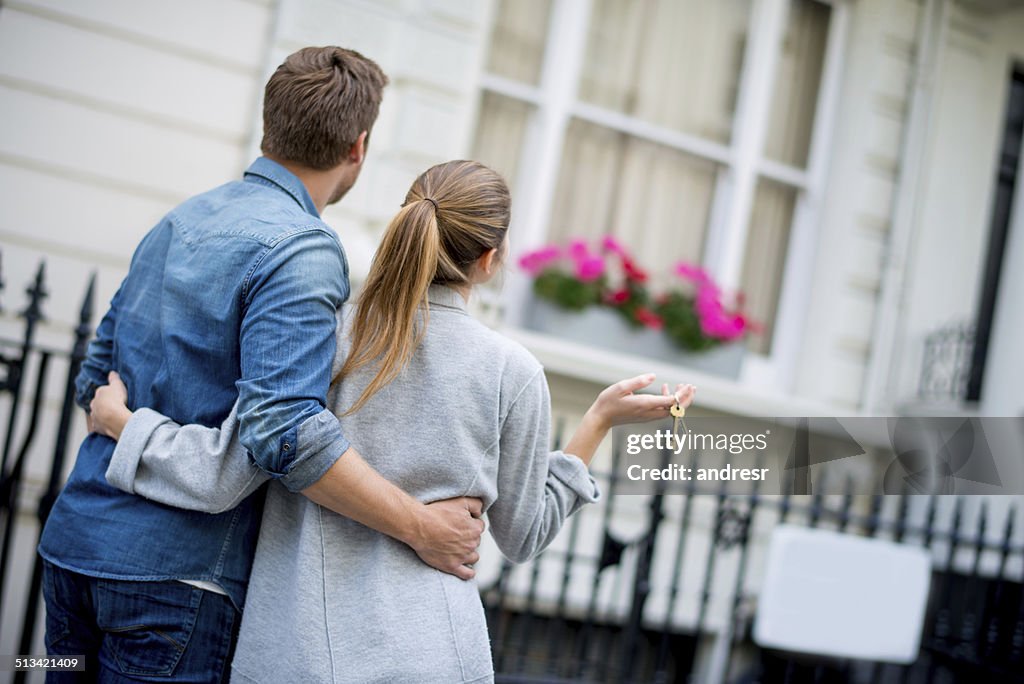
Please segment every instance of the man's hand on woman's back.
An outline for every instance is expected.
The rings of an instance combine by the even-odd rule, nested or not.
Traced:
[[[482,514],[482,502],[477,498],[462,497],[434,502],[425,506],[422,516],[422,528],[419,533],[420,541],[413,540],[408,542],[424,562],[441,571],[455,575],[465,580],[472,579],[476,572],[471,566],[479,560],[477,550],[486,525],[480,518]]]
[[[320,479],[301,493],[316,503],[409,545],[428,564],[437,569],[470,580],[476,573],[470,566],[478,560],[477,548],[485,525],[479,518],[482,513],[482,503],[478,500],[465,497],[423,504],[394,485],[370,467],[356,450],[350,447]]]

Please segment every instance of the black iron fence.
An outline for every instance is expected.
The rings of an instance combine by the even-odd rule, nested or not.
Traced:
[[[614,497],[618,467],[602,475],[608,494],[600,528],[581,535],[580,516],[568,523],[568,544],[521,568],[505,562],[496,579],[483,590],[500,682],[1024,682],[1024,596],[1019,568],[1024,546],[1015,538],[1020,502],[1003,502],[998,528],[990,523],[992,502],[982,497],[812,495],[764,496],[754,487],[749,495],[648,495],[645,528],[627,540],[613,529],[622,497]],[[757,578],[750,559],[763,553],[768,532],[782,522],[919,546],[931,551],[934,571],[918,660],[908,665],[808,656],[762,649],[753,644],[752,629],[757,607]],[[585,582],[590,596],[584,605],[570,606],[565,597],[572,582]],[[622,582],[626,600],[616,602],[608,586]],[[544,589],[545,577],[561,582],[554,595]],[[689,596],[689,619],[680,619],[682,597]],[[705,544],[690,544],[693,534],[705,537]],[[509,590],[515,575],[520,577],[517,590]],[[681,499],[668,511],[669,498]],[[717,606],[717,624],[709,624]]]
[[[19,533],[18,514],[26,478],[29,457],[35,447],[46,448],[47,441],[52,449],[45,485],[36,502],[37,536],[61,488],[73,416],[74,379],[84,356],[90,335],[94,304],[95,274],[90,278],[83,295],[79,319],[68,349],[53,349],[37,343],[38,326],[44,320],[43,303],[48,296],[45,263],[40,263],[33,281],[26,290],[27,302],[18,312],[22,333],[18,339],[0,339],[0,395],[7,413],[0,463],[0,596],[6,596],[10,582],[24,587],[24,606],[21,619],[17,625],[6,615],[1,631],[16,630],[18,634],[18,653],[31,654],[39,606],[42,566],[38,556],[34,557],[28,577],[11,577],[15,548],[15,535]],[[59,421],[55,434],[41,435],[39,429],[43,421],[47,384],[53,365],[65,366],[64,386],[59,411]],[[15,672],[13,682],[24,682],[26,672]],[[4,293],[4,282],[0,278],[0,296]]]
[[[501,565],[480,585],[491,633],[498,682],[1024,682],[1024,594],[1021,573],[1024,549],[1014,532],[1021,502],[995,507],[989,499],[969,497],[856,497],[852,495],[766,495],[754,482],[748,495],[664,494],[616,496],[622,453],[615,449],[609,471],[597,473],[605,494],[604,502],[571,519],[553,547],[525,566]],[[928,548],[934,569],[920,653],[914,664],[900,665],[809,656],[762,649],[753,643],[752,627],[757,611],[759,561],[770,530],[781,521]],[[35,341],[46,292],[45,267],[41,265],[20,311],[21,336],[0,342],[0,398],[7,413],[0,483],[0,597],[9,583],[24,587],[25,605],[15,623],[8,615],[2,630],[17,630],[19,653],[31,653],[39,609],[40,566],[37,558],[25,576],[12,576],[17,512],[25,492],[28,457],[33,448],[51,449],[45,484],[35,506],[40,530],[61,486],[73,415],[73,380],[84,355],[93,317],[93,280],[88,283],[71,344],[64,350],[46,348]],[[40,434],[47,378],[58,363],[65,373],[56,434]]]

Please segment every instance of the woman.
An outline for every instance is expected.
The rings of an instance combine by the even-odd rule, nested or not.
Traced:
[[[524,348],[478,323],[465,312],[472,286],[488,281],[498,270],[505,250],[510,198],[501,176],[476,162],[457,161],[432,167],[415,181],[403,206],[386,231],[355,310],[340,324],[337,369],[329,400],[353,446],[386,477],[424,502],[461,495],[482,498],[494,539],[512,561],[525,561],[547,547],[568,516],[599,495],[586,467],[611,425],[664,418],[673,402],[690,403],[695,388],[678,386],[674,396],[633,395],[654,380],[644,375],[605,389],[588,411],[564,452],[549,452],[550,400],[542,367]],[[270,483],[232,674],[239,681],[423,682],[485,682],[494,679],[486,625],[477,586],[424,565],[409,547]],[[176,425],[147,409],[129,413],[116,382],[98,393],[91,410],[100,430],[120,440],[106,476],[113,484],[172,505],[207,510],[226,510],[266,478],[247,464],[231,416],[220,429]],[[240,451],[235,457],[213,458],[228,450]]]

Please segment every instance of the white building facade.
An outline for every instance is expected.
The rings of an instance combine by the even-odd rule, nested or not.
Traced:
[[[49,259],[55,294],[49,305],[50,328],[67,330],[76,314],[73,296],[97,267],[102,301],[115,289],[138,238],[175,202],[239,174],[258,148],[260,90],[268,72],[295,48],[313,43],[351,46],[377,59],[392,77],[365,173],[349,198],[326,213],[349,250],[356,277],[365,272],[378,235],[415,175],[436,161],[471,156],[500,168],[515,189],[514,253],[571,236],[616,235],[661,279],[675,260],[702,262],[727,289],[741,289],[766,332],[754,339],[737,385],[707,388],[704,400],[727,412],[758,406],[760,396],[884,414],[915,397],[925,334],[947,323],[975,321],[983,283],[1009,86],[1021,53],[1024,10],[1015,3],[894,0],[729,0],[725,2],[625,3],[599,0],[474,2],[232,0],[178,4],[19,0],[3,3],[0,78],[5,113],[0,168],[5,176],[5,212],[0,230],[7,283],[25,283],[39,258]],[[1000,387],[1020,378],[1019,365],[999,351],[1021,342],[1011,309],[994,317],[991,363],[982,404],[989,413],[1016,415],[1024,408]],[[1013,302],[1020,229],[1009,231],[999,305]],[[521,278],[510,272],[504,295],[508,322],[520,321]]]

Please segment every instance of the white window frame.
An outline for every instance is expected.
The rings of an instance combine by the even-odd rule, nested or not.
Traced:
[[[548,27],[545,54],[538,85],[529,85],[485,72],[481,78],[481,90],[531,104],[536,108],[527,126],[518,164],[513,211],[512,258],[545,242],[560,169],[560,160],[570,120],[576,118],[721,164],[711,206],[704,251],[704,263],[727,291],[739,289],[750,215],[759,179],[775,180],[797,191],[789,242],[781,283],[770,355],[747,353],[740,380],[745,385],[791,391],[801,348],[809,300],[822,197],[825,185],[849,19],[849,0],[816,0],[832,8],[806,170],[768,159],[764,155],[776,70],[791,0],[753,0],[730,143],[722,144],[579,101],[577,96],[593,0],[554,0]],[[506,289],[510,304],[505,317],[506,324],[519,325],[531,280],[519,272],[511,271]]]

